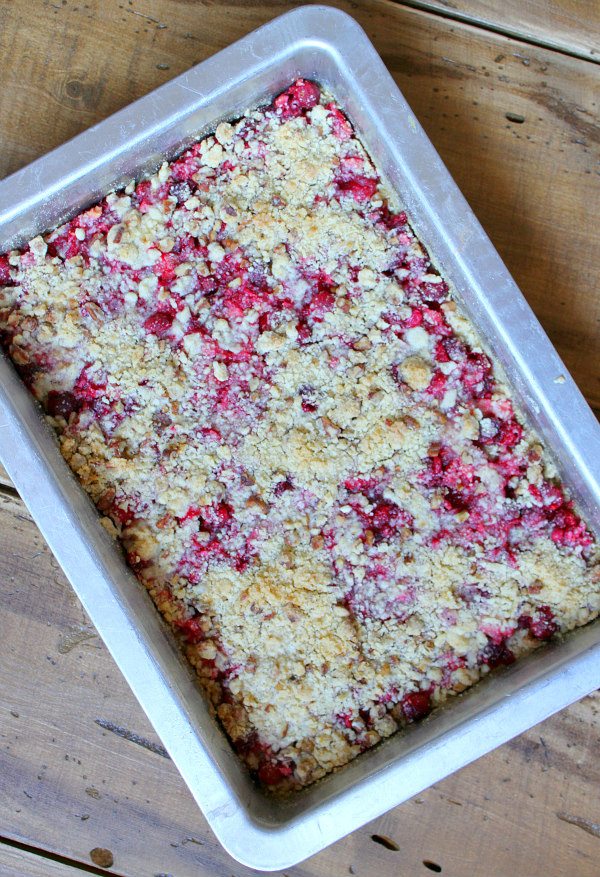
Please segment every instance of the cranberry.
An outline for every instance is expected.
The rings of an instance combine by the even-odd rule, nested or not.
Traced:
[[[186,512],[184,516],[178,519],[179,524],[187,523],[185,522],[189,521],[194,520],[201,516],[201,509],[195,506],[191,506]]]
[[[128,563],[135,573],[139,574],[143,571],[149,568],[152,564],[151,560],[142,560],[135,551],[129,551],[126,556]]]
[[[551,533],[551,538],[556,544],[568,547],[580,547],[585,548],[592,544],[593,540],[586,528],[585,524],[572,512],[568,512],[557,516],[558,525],[554,527]]]
[[[326,105],[326,109],[328,110],[328,117],[331,123],[332,129],[334,134],[339,140],[344,141],[351,138],[353,131],[352,126],[342,112],[332,103]]]
[[[46,409],[49,415],[54,417],[59,416],[64,417],[67,421],[71,413],[78,411],[81,407],[81,403],[73,393],[69,391],[58,391],[50,390],[47,396],[46,403]]]
[[[187,643],[191,644],[195,644],[204,639],[204,633],[200,624],[200,616],[195,616],[191,618],[182,620],[175,620],[174,624],[183,635]]]
[[[442,371],[435,371],[429,384],[425,390],[427,394],[437,399],[442,399],[444,396],[447,388],[448,378]]]
[[[450,356],[449,356],[445,346],[444,341],[441,340],[436,343],[434,351],[434,356],[436,361],[441,363],[445,363],[450,361]]]
[[[199,169],[199,161],[187,151],[181,157],[171,164],[171,173],[173,180],[177,183],[184,183],[190,180]],[[175,194],[172,187],[171,194]],[[187,198],[182,198],[182,200],[187,200]]]
[[[424,299],[430,302],[440,302],[447,299],[449,292],[449,288],[445,281],[436,283],[422,282],[420,285],[420,292]]]
[[[343,725],[347,729],[351,729],[353,724],[352,712],[347,711],[342,713],[337,714],[336,718],[339,723]]]
[[[406,227],[408,220],[405,212],[394,213],[390,211],[388,206],[384,205],[376,214],[377,221],[382,223],[386,229],[390,231]]]
[[[364,478],[357,476],[348,478],[344,482],[344,487],[352,493],[363,493],[368,496],[369,491],[371,491],[378,485],[375,479]]]
[[[351,195],[358,203],[362,203],[372,198],[376,191],[378,186],[378,179],[365,176],[366,175],[356,175],[347,180],[339,180],[336,184],[337,192],[344,195]]]
[[[497,443],[499,444],[507,450],[512,450],[521,440],[523,433],[523,427],[514,419],[503,422],[500,428]]]
[[[290,763],[272,761],[262,764],[259,768],[257,773],[260,783],[267,786],[274,786],[279,784],[285,779],[293,774],[293,768]]]
[[[182,259],[178,254],[174,252],[169,253],[162,253],[159,260],[154,264],[153,269],[154,273],[158,276],[160,285],[166,286],[176,278],[175,269]]]
[[[371,527],[376,533],[384,538],[389,537],[393,535],[396,525],[406,517],[406,513],[402,514],[402,510],[393,503],[385,502],[380,502],[374,509],[371,515],[370,520]]]
[[[466,582],[456,587],[456,595],[468,605],[469,605],[483,601],[490,598],[491,594],[477,582]]]
[[[153,191],[151,181],[148,179],[140,182],[137,186],[135,192],[135,196],[139,210],[144,214],[156,200],[156,196]]]
[[[466,360],[463,364],[461,379],[467,388],[478,391],[473,395],[484,394],[490,390],[492,378],[492,366],[488,357],[484,354],[470,351],[467,355]]]
[[[10,345],[12,342],[13,332],[10,332],[6,329],[0,329],[0,349],[4,350],[8,355]]]
[[[182,204],[189,199],[192,193],[192,190],[188,182],[182,181],[184,182],[177,182],[172,185],[170,189],[170,196],[176,198],[178,204]]]
[[[402,710],[407,721],[412,722],[422,719],[430,713],[432,708],[431,699],[431,690],[425,691],[418,691],[407,694],[402,698],[401,705]]]
[[[203,527],[209,532],[213,533],[221,530],[234,520],[234,515],[233,508],[225,502],[221,502],[213,505],[204,507],[198,511],[198,516],[201,518]],[[193,515],[196,516],[194,511]]]
[[[159,311],[149,316],[144,323],[144,328],[148,333],[153,334],[160,338],[162,338],[171,328],[175,315],[173,311]]]
[[[307,80],[298,79],[291,87],[274,99],[273,105],[276,112],[285,120],[291,119],[304,114],[308,110],[315,106],[319,102],[320,96],[320,91],[317,85]]]
[[[324,318],[326,313],[332,310],[335,304],[335,285],[331,277],[326,272],[321,272],[316,275],[309,278],[313,288],[308,298],[303,305],[300,312],[300,322],[305,323],[309,320],[313,322],[321,322]]]
[[[309,342],[312,334],[311,328],[308,324],[305,319],[302,318],[298,320],[297,327],[298,340],[300,344],[305,344]]]
[[[326,313],[333,309],[335,302],[335,294],[330,290],[321,290],[315,293],[303,310],[305,316],[311,318],[315,321],[322,321]]]
[[[506,644],[506,639],[496,642],[492,639],[488,637],[488,642],[477,658],[480,664],[486,664],[491,668],[495,668],[502,665],[510,665],[516,661],[514,654]]]
[[[128,526],[134,520],[136,515],[134,508],[127,506],[123,507],[115,503],[114,503],[111,509],[111,516],[115,519],[124,527]]]
[[[528,630],[533,637],[540,640],[546,640],[551,638],[558,630],[558,626],[555,620],[555,616],[548,605],[538,607],[533,617],[525,614],[519,617],[518,622],[520,628]]]
[[[17,371],[21,379],[26,386],[31,389],[39,374],[42,370],[37,363],[28,363],[23,365],[16,365]]]
[[[286,479],[279,482],[274,486],[273,491],[274,495],[278,497],[284,493],[289,491],[294,490],[294,485],[290,479]]]
[[[88,403],[92,403],[105,393],[108,385],[98,376],[90,377],[88,370],[89,370],[89,363],[84,366],[75,383],[74,388],[74,393],[81,404]]]
[[[414,328],[420,326],[423,322],[423,312],[417,308],[413,308],[411,315],[404,324],[407,329]]]
[[[63,260],[67,260],[79,254],[83,251],[87,251],[87,241],[79,241],[75,234],[75,226],[70,222],[67,227],[60,233],[53,233],[51,240],[48,243],[48,253],[51,257],[58,256]]]
[[[10,274],[10,265],[8,261],[8,257],[3,254],[0,258],[0,286],[13,286],[14,284]]]

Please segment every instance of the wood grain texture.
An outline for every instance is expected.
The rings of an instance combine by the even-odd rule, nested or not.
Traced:
[[[598,127],[600,68],[585,62],[383,0],[366,3],[337,2],[363,25],[508,266],[590,403],[600,408],[600,297],[596,292],[600,278],[600,131]],[[8,173],[211,54],[294,4],[272,0],[265,2],[186,3],[179,0],[148,0],[142,8],[116,0],[91,0],[86,4],[16,0],[0,9],[0,49],[6,74],[0,96],[0,175]]]
[[[97,724],[99,718],[129,730],[150,743],[159,741],[36,529],[17,500],[0,496],[0,641],[3,647],[0,668],[0,821],[4,835],[88,864],[93,847],[109,848],[114,856],[114,872],[132,877],[162,874],[192,877],[250,877],[253,872],[234,863],[217,843],[170,760]],[[580,702],[297,867],[284,872],[290,877],[326,877],[349,874],[395,877],[400,874],[426,874],[423,859],[440,864],[446,877],[505,877],[516,872],[531,877],[597,877],[598,838],[556,814],[593,822],[597,818],[600,782],[600,695]],[[371,839],[374,834],[391,838],[401,849],[394,853]]]
[[[91,872],[83,870],[76,866],[56,861],[29,851],[10,846],[0,842],[0,877],[84,877]]]
[[[501,4],[496,0],[399,0],[407,5],[436,12],[442,15],[477,24],[523,40],[541,44],[600,63],[600,6],[593,0],[504,0]]]
[[[85,877],[90,874],[103,874],[107,872],[94,867],[80,867],[75,863],[63,862],[50,858],[42,853],[19,848],[0,841],[0,877]]]
[[[597,117],[598,69],[595,65],[383,0],[340,4],[362,23],[590,401],[600,405],[600,300],[594,291],[600,276],[600,214]],[[155,744],[159,742],[17,496],[0,491],[0,825],[7,836],[89,864],[93,847],[108,847],[114,855],[113,873],[136,877],[148,875],[248,877],[255,873],[234,863],[219,847],[169,759],[98,726],[97,718],[116,724]],[[596,695],[563,712],[286,874],[292,876],[429,874],[422,861],[438,863],[448,877],[573,877],[596,877],[599,838],[589,828],[598,822],[600,777],[600,698]],[[0,6],[0,48],[3,60],[3,87],[0,91],[0,175],[10,172],[295,4],[288,3],[101,0],[77,3],[66,0],[17,0]],[[390,837],[400,848],[396,853],[371,840],[373,833]],[[507,120],[506,113],[524,117],[522,124]]]
[[[0,489],[3,487],[7,487],[12,488],[12,482],[6,471],[0,463]]]

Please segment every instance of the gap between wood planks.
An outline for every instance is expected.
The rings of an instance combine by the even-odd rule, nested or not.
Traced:
[[[112,867],[102,868],[77,860],[71,859],[37,847],[26,844],[11,838],[0,836],[0,868],[4,860],[3,851],[7,853],[13,852],[17,855],[22,854],[24,861],[18,861],[19,866],[24,870],[22,877],[27,877],[30,872],[34,874],[37,870],[36,865],[46,866],[51,862],[57,864],[56,877],[76,877],[83,874],[104,875],[110,874],[114,877],[124,877]],[[27,867],[26,863],[30,864],[33,867]],[[45,873],[40,869],[39,874]],[[54,868],[51,873],[55,873]]]
[[[583,51],[550,39],[507,26],[503,26],[499,23],[474,17],[465,12],[446,7],[442,9],[424,0],[390,0],[397,5],[411,8],[440,18],[458,22],[471,26],[479,30],[490,32],[516,40],[534,46],[554,51],[562,55],[585,61],[600,66],[600,55],[597,59],[591,57]]]

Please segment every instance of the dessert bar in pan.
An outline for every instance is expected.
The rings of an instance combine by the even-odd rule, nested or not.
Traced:
[[[345,763],[495,668],[597,615],[600,607],[600,566],[592,536],[573,508],[535,430],[524,424],[478,335],[396,205],[339,105],[313,82],[299,79],[265,107],[219,127],[151,177],[132,183],[1,261],[0,327],[4,346],[59,436],[61,452],[99,509],[105,528],[123,544],[129,563],[177,634],[234,747],[262,784],[281,791],[301,787]]]

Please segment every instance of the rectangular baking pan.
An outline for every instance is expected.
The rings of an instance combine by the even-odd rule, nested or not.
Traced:
[[[385,179],[398,193],[417,232],[503,366],[516,397],[551,448],[566,483],[596,534],[600,533],[600,427],[524,299],[362,29],[349,16],[326,6],[309,6],[285,14],[0,183],[0,252],[19,245],[71,216],[116,187],[179,152],[184,144],[269,99],[298,76],[310,78],[329,88],[352,121]],[[189,668],[151,602],[100,525],[92,505],[67,468],[38,409],[5,357],[0,356],[0,457],[94,623],[224,847],[240,862],[260,870],[279,870],[295,864],[600,686],[600,623],[589,625],[485,680],[423,722],[398,734],[336,773],[287,800],[274,800],[253,784],[208,710]]]

